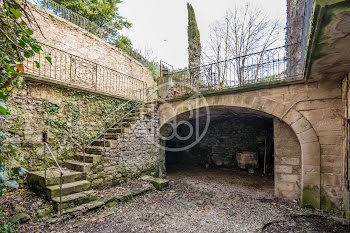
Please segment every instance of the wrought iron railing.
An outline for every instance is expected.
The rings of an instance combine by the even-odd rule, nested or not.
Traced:
[[[69,85],[83,88],[89,90],[108,94],[119,97],[136,100],[144,100],[145,94],[143,91],[147,86],[146,82],[99,64],[52,47],[47,45],[42,45],[44,51],[43,51],[31,58],[27,59],[24,63],[24,74],[32,76],[42,78]],[[44,58],[50,54],[52,65]]]
[[[66,8],[52,0],[32,0],[32,2],[36,4],[42,8],[78,26],[95,35],[104,39],[110,43],[113,41],[107,40],[109,32],[104,29],[104,28],[99,26],[95,23],[82,16],[71,10]],[[126,47],[122,49],[122,50],[139,62],[145,66],[149,68],[152,64],[137,51],[130,47]]]
[[[75,12],[64,7],[52,0],[35,0],[37,1],[32,1],[41,7],[51,12],[60,17],[65,19],[78,26],[98,36],[101,36],[107,33],[105,31],[104,29],[93,22]]]
[[[280,47],[259,52],[222,61],[176,72],[171,73],[163,78],[168,80],[159,83],[168,83],[169,92],[167,98],[178,95],[188,94],[194,90],[204,92],[202,91],[217,90],[248,86],[253,84],[266,83],[287,80],[301,79],[303,76],[303,67],[301,63],[300,53],[298,53],[300,47],[300,43],[296,44]]]

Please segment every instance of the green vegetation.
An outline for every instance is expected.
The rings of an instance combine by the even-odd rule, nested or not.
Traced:
[[[0,211],[0,232],[5,232],[3,233],[11,232],[15,232],[15,226],[9,219],[6,213],[1,210]]]
[[[118,14],[118,5],[122,2],[119,0],[53,0],[58,3],[64,7],[73,11],[93,22],[99,27],[104,29],[104,33],[103,37],[109,41],[113,43],[119,40],[119,31],[125,28],[131,28],[131,23]]]
[[[200,35],[197,24],[194,10],[191,4],[187,3],[188,17],[188,44],[189,64],[189,68],[200,66],[201,50]]]
[[[1,183],[13,188],[18,188],[18,184],[13,180],[9,171],[6,171],[6,162],[8,158],[16,156],[15,151],[11,145],[7,141],[8,135],[6,117],[9,113],[6,102],[11,95],[14,88],[21,86],[24,69],[23,62],[24,60],[32,57],[42,51],[42,47],[37,43],[36,39],[32,37],[33,31],[30,26],[32,22],[33,16],[28,8],[26,1],[6,0],[0,0],[1,9],[0,14],[0,39],[1,43],[0,52],[0,133],[0,187],[2,195]],[[51,64],[51,59],[49,55],[45,57]],[[39,62],[35,61],[36,67],[40,66]]]

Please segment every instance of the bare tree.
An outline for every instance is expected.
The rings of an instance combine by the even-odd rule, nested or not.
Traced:
[[[232,9],[228,10],[225,15],[221,20],[214,23],[211,27],[210,37],[208,45],[203,55],[206,60],[210,62],[215,62],[224,61],[215,65],[218,81],[222,86],[225,82],[229,85],[228,80],[224,80],[229,69],[236,74],[238,85],[243,85],[245,81],[244,72],[247,63],[248,63],[246,55],[257,52],[262,52],[259,57],[255,58],[255,64],[261,64],[263,58],[264,52],[276,44],[281,39],[282,27],[278,20],[274,20],[261,10],[261,7],[252,4],[252,3],[248,3],[242,6],[237,5]],[[234,60],[229,62],[225,61],[228,58],[237,58]],[[259,73],[259,65],[254,70]],[[258,77],[257,73],[254,77]]]

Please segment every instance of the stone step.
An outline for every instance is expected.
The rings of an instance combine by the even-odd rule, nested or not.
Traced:
[[[89,154],[102,155],[104,153],[105,149],[103,146],[89,146],[85,147],[85,153]]]
[[[133,189],[132,190],[128,189],[121,191],[113,190],[113,192],[108,192],[107,196],[103,196],[103,197],[95,201],[90,202],[79,206],[67,209],[62,213],[64,214],[72,214],[75,212],[85,212],[98,209],[101,208],[108,207],[112,207],[124,201],[126,201],[135,197],[146,193],[150,191],[153,188],[149,185],[144,185],[144,186]]]
[[[65,166],[70,169],[73,170],[86,173],[87,171],[88,173],[91,169],[92,163],[86,163],[88,162],[84,163],[79,161],[73,160],[67,160],[69,161],[65,161]]]
[[[120,121],[123,122],[132,122],[136,121],[136,118],[134,117],[126,117],[128,118],[124,118]]]
[[[89,181],[85,180],[81,180],[76,182],[68,183],[62,185],[62,196],[68,195],[88,190],[90,188],[91,184]],[[52,186],[47,186],[45,192],[47,196],[51,199],[55,198],[60,196],[60,186],[58,185],[54,185]]]
[[[126,128],[130,127],[130,122],[120,122],[116,124],[112,127],[125,127]]]
[[[112,144],[111,140],[96,139],[96,140],[91,143],[91,146],[103,146],[105,145],[107,147],[111,147],[111,142]]]
[[[108,132],[105,133],[125,133],[127,130],[126,126],[125,128],[116,127],[118,128],[112,128],[106,131]]]
[[[59,184],[60,173],[58,169],[48,169],[46,179],[45,178],[45,171],[37,171],[29,173],[28,178],[27,176],[27,181],[30,186],[36,190],[40,191],[44,191],[46,186],[54,185]],[[63,168],[63,174],[64,172],[62,179],[63,184],[77,181],[85,179],[85,177],[83,173],[78,171],[68,170],[70,169]]]
[[[97,199],[97,195],[95,191],[93,190],[88,190],[90,191],[85,191],[72,194],[68,195],[62,196],[62,209],[72,208],[76,206],[77,206],[93,201]],[[58,197],[56,197],[52,199],[54,203],[54,209],[58,211],[60,206],[60,198]]]
[[[107,139],[116,140],[119,138],[120,138],[121,134],[119,133],[107,133],[103,136]]]
[[[93,154],[89,154],[85,153],[85,162],[88,163],[96,164],[97,163],[100,161],[102,156],[100,155]],[[84,161],[84,157],[83,153],[80,153],[78,154],[74,157],[77,161],[83,162]]]

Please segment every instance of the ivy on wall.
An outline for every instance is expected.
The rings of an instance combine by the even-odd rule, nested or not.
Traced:
[[[22,100],[16,97],[16,101],[11,103],[11,107],[14,111],[10,120],[10,127],[15,131],[23,131],[23,133],[14,135],[21,138],[21,144],[17,151],[26,161],[25,168],[32,170],[42,170],[44,165],[43,158],[43,148],[41,132],[47,131],[49,136],[49,142],[51,150],[60,162],[64,161],[82,150],[83,140],[87,141],[96,137],[103,127],[101,120],[118,107],[127,101],[79,91],[65,89],[42,84],[42,85],[27,83],[26,91],[18,97],[23,96]],[[45,96],[35,97],[31,97],[31,92],[39,93],[40,92],[46,93]],[[124,108],[129,109],[133,108],[135,103],[129,101]],[[31,131],[36,130],[36,134],[25,133],[29,130]],[[117,117],[120,112],[116,112],[113,116]],[[32,116],[22,118],[22,116]],[[53,165],[53,161],[51,161],[50,165]]]

